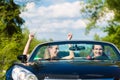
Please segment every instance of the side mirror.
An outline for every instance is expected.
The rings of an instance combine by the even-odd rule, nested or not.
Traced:
[[[22,63],[26,63],[27,59],[27,55],[21,55],[17,56],[17,59],[21,61]]]

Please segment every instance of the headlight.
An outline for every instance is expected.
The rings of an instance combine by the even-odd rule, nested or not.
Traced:
[[[28,70],[16,65],[16,67],[15,65],[12,72],[12,76],[13,80],[39,80],[37,78],[32,72],[28,71]]]

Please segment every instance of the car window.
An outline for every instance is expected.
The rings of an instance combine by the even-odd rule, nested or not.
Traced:
[[[105,52],[108,57],[112,60],[118,60],[117,54],[115,52],[113,48],[109,46],[105,46]]]

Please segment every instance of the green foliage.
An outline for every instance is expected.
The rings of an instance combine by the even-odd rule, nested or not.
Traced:
[[[13,1],[14,0],[1,0],[0,3],[0,13],[1,11],[0,16],[0,33],[4,34],[6,37],[10,37],[15,33],[19,33],[23,31],[20,29],[20,27],[24,22],[24,20],[19,16],[20,12],[19,8],[20,10],[20,6],[15,4]],[[4,25],[4,26],[1,25],[5,24]]]
[[[16,57],[19,53],[20,54],[23,49],[21,45],[21,41],[23,36],[22,33],[22,29],[20,29],[20,27],[23,23],[25,21],[21,18],[19,16],[20,13],[19,6],[14,3],[13,0],[0,0],[0,34],[1,32],[0,37],[0,66],[1,64],[0,68],[1,66],[0,71],[0,79],[2,75],[3,77],[6,70],[13,62],[17,60]]]
[[[101,40],[98,34],[95,34],[94,36],[94,40],[100,41]]]
[[[23,50],[23,48],[21,48],[22,33],[22,29],[20,29],[20,27],[23,23],[24,21],[23,19],[19,17],[20,12],[19,8],[21,8],[12,1],[14,0],[0,0],[0,34],[1,32],[0,37],[0,63],[1,67],[0,70],[0,74],[2,74],[3,75],[5,70],[12,64],[10,63],[12,63],[17,60],[16,57],[16,56],[22,52],[19,52]],[[19,43],[21,44],[18,44]],[[0,76],[1,78],[1,75]]]
[[[0,64],[1,66],[0,71],[1,73],[0,74],[4,74],[4,70],[5,72],[9,66],[14,62],[18,60],[16,58],[18,54],[21,54],[20,50],[21,51],[22,51],[20,47],[21,47],[21,45],[17,43],[21,43],[21,41],[22,37],[21,39],[22,35],[20,34],[14,34],[14,36],[10,38],[1,37],[0,40],[1,44],[0,42]]]
[[[113,10],[115,14],[115,19],[113,20],[120,21],[120,0],[113,0],[109,1],[111,0],[106,0],[107,4],[108,4],[108,8],[111,10]]]
[[[30,31],[26,30],[22,33],[24,34],[15,34],[10,38],[2,38],[4,37],[0,38],[0,52],[1,50],[0,55],[0,65],[2,65],[0,69],[0,74],[4,74],[4,70],[5,72],[8,68],[9,67],[15,62],[18,61],[17,58],[18,55],[22,54],[25,46],[28,39],[29,32]],[[44,42],[45,41],[36,40],[38,39],[34,38],[30,46],[29,53],[30,53],[37,44],[40,43]]]
[[[87,26],[86,30],[86,34],[88,34],[91,29],[100,28],[98,29],[104,30],[102,31],[109,33],[104,37],[100,38],[98,34],[97,36],[95,33],[94,39],[97,40],[102,40],[114,43],[120,50],[120,42],[119,44],[120,36],[120,23],[119,25],[120,17],[120,7],[119,3],[120,5],[120,0],[87,0],[88,2],[85,9],[82,11],[85,13],[90,16],[88,18],[90,22]],[[96,24],[99,19],[103,17],[104,19],[104,15],[109,12],[112,12],[110,11],[114,11],[115,16],[113,17],[115,18],[108,21],[108,26],[103,26],[105,27],[101,26],[96,26]],[[89,15],[90,14],[92,15]]]
[[[22,54],[27,41],[28,40],[29,30],[26,29],[22,30],[21,27],[24,22],[24,20],[19,16],[20,12],[20,6],[16,4],[15,4],[13,0],[0,0],[0,34],[1,32],[0,37],[0,80],[5,80],[5,75],[4,77],[5,72],[14,62],[18,61],[17,58],[18,55]],[[29,53],[30,53],[37,44],[40,43],[45,42],[42,40],[37,40],[35,37],[30,46]]]
[[[98,24],[97,26],[96,24],[99,19],[105,15],[104,11],[105,12],[106,12],[105,8],[106,10],[106,3],[105,5],[103,0],[93,0],[95,1],[91,0],[87,0],[87,6],[86,4],[84,10],[83,8],[83,13],[87,15],[87,19],[90,21],[87,25],[85,34],[86,33],[87,35],[90,31],[91,30],[97,28],[99,28]]]
[[[112,26],[107,28],[108,32],[107,30],[108,34],[108,35],[102,38],[102,40],[114,43],[120,50],[120,40],[119,42],[120,38],[120,26],[113,26],[115,27]],[[112,30],[113,30],[113,31],[112,32]]]

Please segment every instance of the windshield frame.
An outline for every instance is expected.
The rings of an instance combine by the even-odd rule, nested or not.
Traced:
[[[100,41],[90,41],[76,40],[73,40],[69,41],[57,41],[47,42],[40,44],[39,44],[34,48],[29,57],[27,62],[31,62],[34,61],[34,58],[37,53],[37,52],[42,46],[53,45],[67,44],[94,44],[107,45],[113,48],[113,49],[117,55],[118,56],[118,60],[120,60],[120,54],[119,50],[113,43]]]

